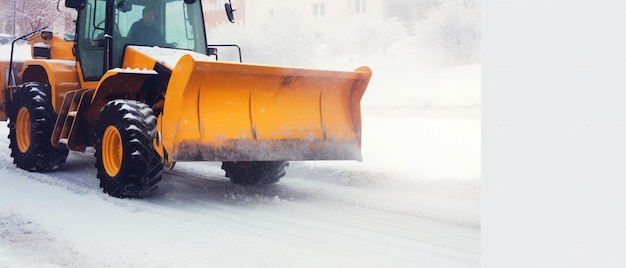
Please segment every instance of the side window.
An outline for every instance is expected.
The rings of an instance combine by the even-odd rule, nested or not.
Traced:
[[[165,23],[165,39],[168,44],[173,44],[173,46],[179,49],[191,50],[202,54],[206,53],[206,44],[203,20],[203,15],[200,8],[200,1],[189,4],[184,1],[171,1],[165,3],[165,9],[164,16],[166,20]]]
[[[96,11],[97,12],[93,13],[94,18],[89,28],[91,31],[89,38],[93,40],[102,39],[104,35],[105,21],[105,15],[106,3],[107,2],[98,0],[97,2],[96,0]]]
[[[103,30],[97,28],[104,28],[104,22],[106,5],[106,1],[102,0],[90,0],[84,9],[80,11],[80,19],[77,40],[80,60],[83,77],[86,81],[92,81],[100,79],[104,72],[104,52],[103,47],[98,45],[98,42],[93,41],[103,38]]]
[[[176,42],[179,48],[193,48],[193,29],[188,19],[189,13],[188,15],[186,11],[186,7],[184,3],[180,1],[175,1],[166,3],[166,10],[165,18],[167,18],[165,25],[165,37],[167,42]]]

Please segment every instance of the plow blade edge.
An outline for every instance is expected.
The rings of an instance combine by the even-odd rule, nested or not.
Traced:
[[[361,160],[361,121],[360,102],[371,75],[371,70],[363,66],[352,72],[342,72],[195,60],[192,56],[183,56],[176,65],[169,82],[163,113],[159,121],[160,142],[172,161],[266,161],[289,160]]]

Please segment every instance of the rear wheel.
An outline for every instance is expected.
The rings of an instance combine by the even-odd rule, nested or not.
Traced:
[[[116,197],[142,197],[148,195],[157,188],[157,183],[161,180],[163,167],[160,157],[153,147],[152,141],[154,137],[157,119],[153,114],[153,110],[144,103],[131,100],[115,100],[106,104],[102,111],[97,125],[96,166],[98,170],[97,175],[100,181],[101,188],[110,195]]]
[[[289,166],[289,163],[285,161],[241,161],[239,162],[223,162],[222,169],[225,170],[225,176],[230,178],[230,181],[236,184],[247,185],[263,185],[272,184],[278,182],[280,178],[286,174],[285,168]]]
[[[45,172],[54,170],[60,167],[66,160],[69,150],[56,148],[50,142],[51,136],[57,116],[51,104],[51,93],[50,88],[47,84],[37,83],[25,83],[19,87],[13,96],[12,102],[10,106],[7,110],[8,117],[10,121],[8,125],[10,129],[9,134],[11,154],[17,167],[25,170],[39,172]]]

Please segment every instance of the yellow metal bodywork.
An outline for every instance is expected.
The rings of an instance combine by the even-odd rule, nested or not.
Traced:
[[[76,66],[76,61],[64,60],[50,60],[36,59],[34,60],[29,60],[24,62],[24,71],[23,78],[27,81],[39,81],[50,85],[53,97],[52,100],[52,106],[57,114],[65,96],[66,92],[81,88],[81,83],[80,83]],[[45,72],[45,76],[40,75],[38,71],[36,75],[34,71],[30,71],[36,68],[42,68]]]
[[[9,66],[9,62],[5,61],[0,62],[0,68],[2,72],[0,75],[0,81],[2,84],[0,95],[0,120],[6,120],[6,103],[4,91],[11,86],[19,85],[23,82],[41,82],[50,85],[53,96],[52,105],[58,114],[60,106],[67,91],[78,89],[82,86],[78,76],[76,59],[72,52],[73,41],[66,39],[64,35],[60,34],[53,35],[51,39],[44,40],[39,33],[30,38],[32,59],[24,61],[25,60],[14,59],[13,74],[15,80],[12,85],[7,85],[8,79],[7,75]],[[34,52],[35,46],[43,45],[49,46],[50,54],[50,59],[34,57]]]
[[[153,71],[143,71],[127,70],[116,68],[106,72],[95,87],[97,89],[90,88],[73,90],[66,92],[64,100],[58,113],[59,118],[55,124],[55,128],[51,137],[51,143],[55,146],[62,142],[66,144],[69,149],[77,151],[84,151],[88,145],[92,145],[87,137],[90,135],[89,128],[97,124],[100,114],[101,109],[105,106],[108,101],[115,99],[136,99],[137,95],[146,79],[151,76],[157,73]]]
[[[155,144],[164,156],[167,151],[167,161],[263,161],[286,160],[361,160],[360,147],[361,133],[360,102],[371,75],[370,68],[362,67],[353,72],[343,72],[207,61],[184,55],[176,64],[169,82],[163,110],[157,128],[160,138]]]
[[[22,69],[24,81],[37,81],[50,84],[53,95],[52,104],[59,117],[50,141],[55,147],[64,142],[70,150],[84,151],[86,147],[94,145],[93,130],[98,120],[101,108],[109,101],[115,99],[129,99],[142,100],[142,93],[148,79],[167,79],[158,91],[165,96],[162,101],[152,104],[157,117],[157,127],[153,144],[165,164],[171,165],[177,161],[268,161],[311,160],[361,160],[361,119],[360,102],[372,74],[369,68],[361,67],[353,71],[334,71],[222,62],[218,62],[205,55],[182,50],[128,46],[125,51],[122,67],[109,70],[97,81],[84,81],[79,63],[68,54],[54,54],[55,50],[71,50],[67,41],[52,39],[62,43],[58,49],[51,43],[54,59],[35,59],[26,61]],[[115,173],[115,160],[107,172]],[[166,73],[153,71],[159,64]]]
[[[50,59],[75,61],[75,57],[73,54],[73,49],[74,43],[73,39],[67,39],[65,35],[61,34],[56,34],[52,35],[52,38],[47,40],[43,39],[41,34],[34,35],[28,40],[31,45],[31,55],[34,55],[34,49],[38,44],[42,44],[50,46]]]

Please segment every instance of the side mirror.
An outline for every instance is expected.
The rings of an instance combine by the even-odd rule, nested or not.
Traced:
[[[65,0],[65,6],[68,8],[73,8],[79,10],[83,9],[84,8],[86,4],[86,0]]]
[[[236,11],[236,10],[232,8],[232,5],[230,0],[229,1],[229,3],[225,3],[225,8],[228,19],[231,23],[234,23],[234,16],[233,12]]]

